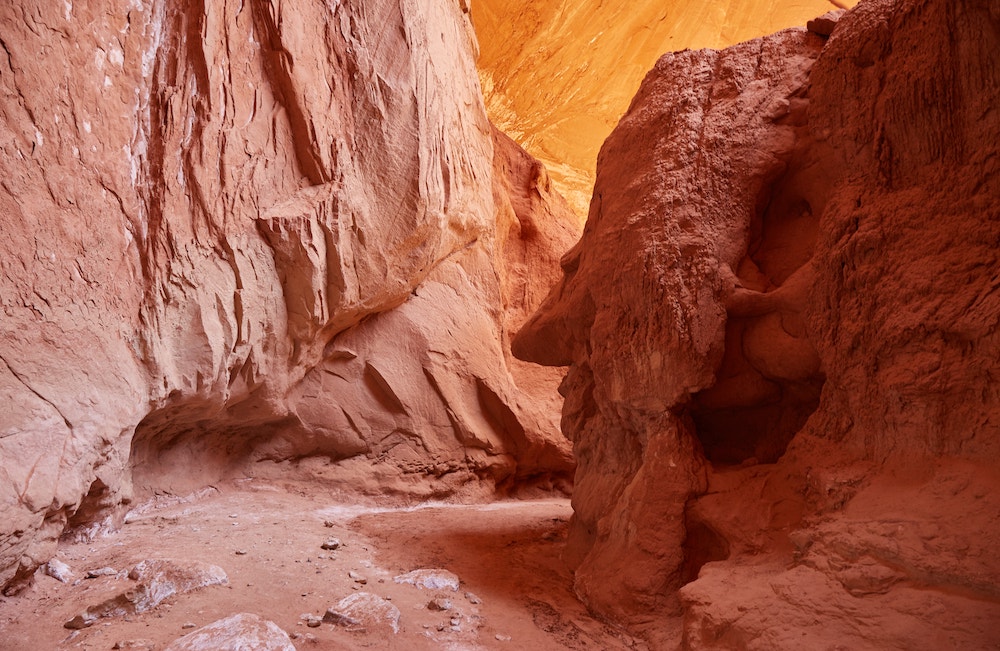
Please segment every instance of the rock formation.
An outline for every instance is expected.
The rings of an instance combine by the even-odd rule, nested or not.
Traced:
[[[1000,178],[995,144],[1000,136],[1000,5],[976,0],[868,0],[844,15],[834,29],[790,30],[723,50],[667,53],[647,76],[626,115],[602,148],[589,218],[581,241],[563,260],[564,278],[513,342],[518,357],[565,367],[563,430],[573,441],[578,464],[569,547],[578,593],[595,611],[666,641],[670,617],[683,615],[686,648],[982,648],[1000,643],[1000,563],[992,550],[1000,541],[1000,402],[996,374],[1000,335]]]
[[[829,0],[634,0],[625,4],[598,0],[523,0],[514,4],[503,0],[474,0],[471,9],[482,51],[480,70],[488,113],[494,122],[545,163],[557,185],[582,220],[586,215],[594,184],[594,168],[599,148],[628,106],[640,82],[662,53],[690,48],[718,48],[801,24],[831,8]],[[837,0],[836,4],[854,5],[857,0]]]
[[[254,614],[240,613],[214,622],[182,637],[165,647],[164,651],[294,651],[295,647],[287,633],[274,623]]]
[[[441,496],[569,473],[573,463],[554,416],[556,374],[511,360],[505,341],[556,272],[554,259],[576,236],[569,211],[549,189],[541,170],[491,127],[485,115],[474,66],[475,46],[467,11],[451,0],[403,6],[390,2],[149,0],[51,4],[24,0],[0,6],[0,150],[0,289],[3,311],[0,363],[0,550],[0,584],[14,590],[51,556],[60,533],[103,520],[120,504],[154,492],[183,493],[225,476],[292,471],[291,465],[349,489]]]

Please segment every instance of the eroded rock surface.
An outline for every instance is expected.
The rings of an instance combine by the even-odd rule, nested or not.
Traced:
[[[121,617],[145,612],[155,608],[168,598],[206,587],[228,583],[228,577],[225,571],[218,566],[199,562],[180,562],[168,560],[146,560],[137,564],[128,574],[128,578],[135,582],[119,594],[90,607],[64,624],[67,629],[79,629],[91,626],[102,618]]]
[[[573,465],[547,405],[555,402],[555,377],[511,363],[504,344],[509,329],[553,271],[531,276],[572,239],[572,217],[532,238],[504,203],[533,197],[528,214],[562,214],[566,207],[500,164],[511,144],[496,140],[481,103],[469,17],[455,1],[401,6],[392,2],[109,0],[92,4],[12,2],[0,8],[4,28],[0,106],[0,293],[4,313],[0,351],[0,448],[0,584],[15,588],[52,555],[59,534],[114,516],[116,506],[152,492],[185,494],[222,476],[287,471],[298,459],[311,459],[308,469],[352,489],[438,496],[566,475]],[[520,264],[528,273],[499,279],[498,268]]]
[[[1000,242],[1000,179],[995,149],[1000,121],[992,102],[1000,93],[1000,11],[989,3],[928,0],[874,0],[849,12],[824,34],[792,30],[723,50],[667,54],[647,76],[628,113],[602,148],[591,214],[581,241],[563,261],[565,277],[513,343],[521,358],[570,367],[564,383],[563,429],[572,440],[579,464],[569,545],[579,594],[598,612],[656,633],[671,614],[684,614],[684,644],[691,648],[796,648],[836,644],[900,648],[983,647],[997,644],[999,566],[989,548],[1000,542],[999,399],[994,371],[1000,343],[1000,291],[996,243]]]

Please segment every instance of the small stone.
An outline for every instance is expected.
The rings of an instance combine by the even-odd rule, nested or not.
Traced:
[[[451,626],[456,627],[460,625],[461,621],[462,620],[458,617],[452,617],[450,620]]]
[[[304,618],[307,626],[311,628],[316,628],[320,626],[322,622],[322,618],[316,615],[310,614]]]
[[[114,568],[110,567],[102,567],[104,568],[95,569],[87,571],[85,578],[92,579],[104,576],[115,576],[118,572]]]
[[[236,556],[237,555],[245,555],[247,554],[247,550],[241,549],[239,549],[235,551]]]
[[[335,523],[329,520],[325,520],[324,522],[324,526],[328,528],[331,528],[335,526]]]
[[[394,582],[402,584],[411,584],[421,589],[439,590],[448,589],[458,592],[460,582],[458,577],[453,573],[447,570],[441,569],[418,569],[405,574],[394,577]]]
[[[336,538],[330,538],[321,545],[321,548],[325,550],[338,550],[341,546],[341,541]]]
[[[115,651],[124,651],[128,650],[135,651],[153,651],[155,644],[152,640],[146,639],[133,639],[129,640],[120,640],[113,645],[112,649]]]
[[[475,605],[483,603],[478,596],[471,592],[465,592],[465,596],[468,602]]]
[[[452,609],[453,605],[450,600],[443,598],[433,598],[427,605],[427,609],[434,611],[447,611]]]
[[[354,571],[349,571],[348,576],[357,583],[363,585],[367,584],[367,578],[358,573]]]
[[[63,583],[67,583],[72,577],[72,572],[67,564],[57,559],[52,559],[45,565],[44,570],[45,574]]]
[[[229,518],[237,518],[238,516],[238,514],[231,514],[230,513]]]
[[[191,629],[196,628],[196,624],[192,622],[187,622],[183,624],[182,624],[181,628],[184,629]]]
[[[495,639],[499,641],[504,641],[504,642],[512,640],[511,639],[510,635],[506,635],[500,634],[499,633],[495,635]]]
[[[71,630],[79,630],[93,625],[97,621],[98,616],[88,612],[85,612],[74,617],[65,623],[64,627]]]

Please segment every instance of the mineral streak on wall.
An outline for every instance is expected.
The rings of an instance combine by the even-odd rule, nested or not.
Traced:
[[[698,0],[644,1],[622,3],[597,0],[527,0],[513,3],[505,0],[476,0],[471,7],[481,50],[479,68],[488,113],[494,123],[547,165],[551,176],[581,219],[587,216],[598,149],[627,108],[645,74],[662,53],[690,48],[720,48],[791,26],[804,25],[808,20],[836,7],[827,0],[723,0],[711,3]],[[852,7],[856,0],[839,3]]]

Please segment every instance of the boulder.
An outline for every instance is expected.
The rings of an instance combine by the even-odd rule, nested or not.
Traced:
[[[165,647],[163,651],[296,651],[287,633],[276,624],[255,614],[241,613],[217,621],[202,627],[176,640]]]
[[[102,618],[119,617],[146,612],[155,608],[168,598],[205,587],[229,583],[225,572],[217,566],[198,562],[179,562],[167,560],[147,560],[139,563],[129,573],[128,578],[136,583],[123,592],[87,609],[64,624],[67,629],[79,629],[89,627]]]
[[[354,630],[360,630],[379,635],[395,634],[399,632],[400,611],[393,603],[368,592],[357,592],[342,599],[335,605],[330,607],[323,617],[323,621]]]

